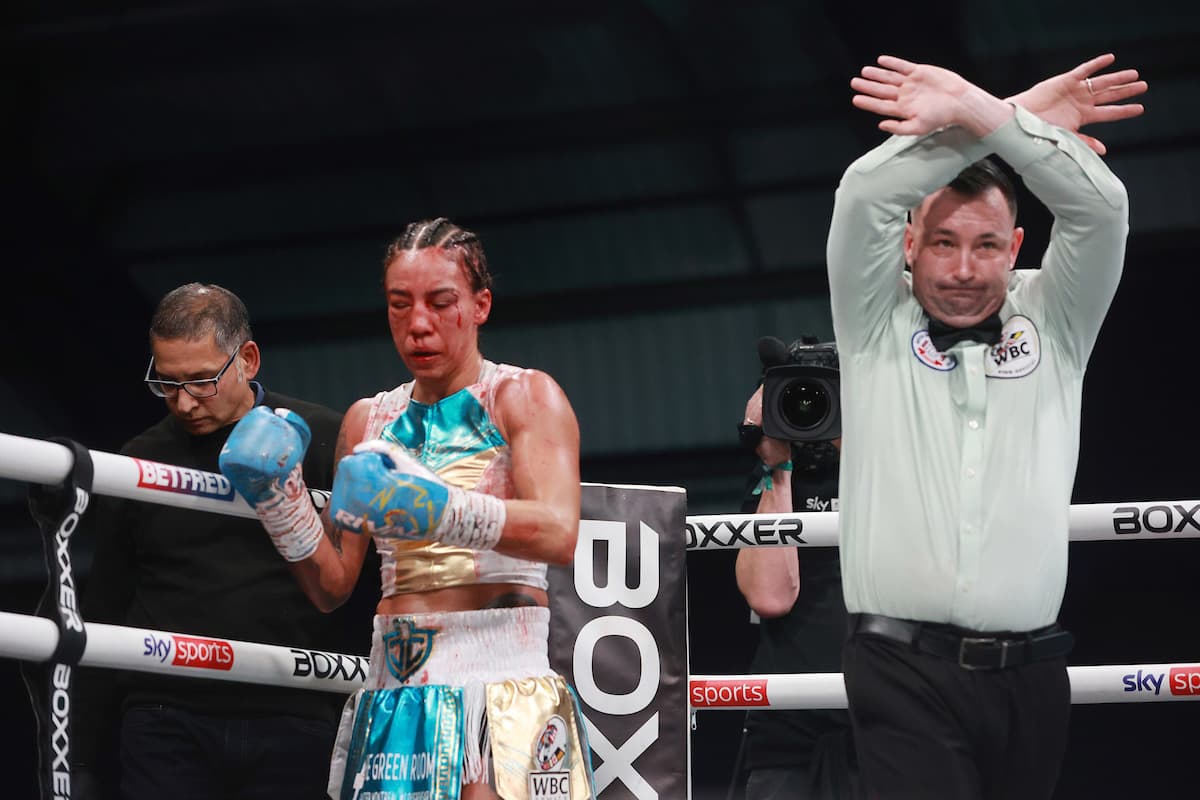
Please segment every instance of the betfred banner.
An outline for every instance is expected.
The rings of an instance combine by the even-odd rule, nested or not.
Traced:
[[[686,601],[685,491],[676,487],[620,486],[583,483],[582,508],[579,538],[573,565],[549,569],[551,619],[549,650],[551,665],[574,686],[583,709],[599,800],[677,798],[688,797],[688,671]]]

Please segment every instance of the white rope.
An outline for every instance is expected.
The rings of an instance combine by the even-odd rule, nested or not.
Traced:
[[[838,545],[838,513],[833,511],[756,514],[689,515],[686,519],[687,550],[739,549],[744,547],[789,545],[816,547]],[[1070,507],[1070,541],[1127,541],[1200,538],[1200,500],[1170,500],[1166,501],[1137,501],[1113,503],[1077,504]]]
[[[85,622],[87,644],[80,665],[278,686],[290,686],[347,694],[363,686],[366,678],[368,661],[365,657],[212,637]],[[0,656],[40,662],[51,659],[60,634],[53,621],[41,617],[0,611]]]
[[[255,511],[234,490],[227,478],[220,474],[89,449],[94,468],[92,493],[233,516],[256,518]],[[67,477],[73,465],[73,455],[68,448],[57,443],[0,433],[0,477],[40,484],[58,485]],[[310,489],[310,495],[318,509],[323,508],[329,493]]]
[[[370,662],[364,657],[242,641],[86,622],[87,642],[81,665],[279,686],[291,686],[347,694],[363,686]],[[784,675],[692,675],[689,679],[689,703],[693,709],[803,709],[846,708],[847,702],[841,673],[812,673]],[[1073,704],[1084,704],[1192,700],[1200,698],[1200,664],[1068,666]],[[50,619],[0,611],[0,657],[39,662],[49,660],[58,641],[58,630]]]
[[[841,673],[809,673],[804,674],[712,675],[691,675],[689,681],[689,702],[692,709],[754,710],[843,709],[848,705]],[[1072,704],[1136,703],[1195,700],[1200,698],[1200,664],[1156,664],[1068,666]]]
[[[94,493],[237,516],[255,517],[254,511],[235,493],[224,475],[91,450],[95,470]],[[838,512],[798,512],[777,514],[688,515],[685,527],[688,550],[734,549],[752,546],[837,546]],[[1070,541],[1126,541],[1200,538],[1200,499],[1071,505],[1070,512]],[[0,433],[0,477],[52,485],[62,483],[72,466],[72,455],[65,445]],[[322,508],[329,493],[309,490],[317,507]]]

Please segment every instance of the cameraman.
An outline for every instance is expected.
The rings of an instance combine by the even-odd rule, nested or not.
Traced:
[[[739,549],[736,562],[736,585],[760,620],[758,645],[750,667],[753,674],[778,673],[841,672],[841,648],[847,628],[837,547],[805,548],[802,580],[799,547],[760,547]],[[838,415],[801,431],[792,430],[790,440],[763,435],[763,384],[750,397],[740,431],[743,443],[753,449],[758,460],[748,482],[741,512],[778,513],[837,510],[840,434],[837,383],[837,355],[833,344],[818,345],[814,337],[807,337],[787,348],[778,339],[762,341],[759,348],[766,378],[769,370],[789,364],[821,364],[834,378],[826,379],[828,416]],[[744,730],[744,768],[749,771],[745,800],[824,800],[863,797],[848,715],[844,710],[749,711]],[[766,427],[779,436],[778,423],[771,419]],[[779,395],[771,394],[773,410],[779,403]],[[767,341],[777,342],[774,348],[762,346]],[[810,434],[820,439],[796,440]]]

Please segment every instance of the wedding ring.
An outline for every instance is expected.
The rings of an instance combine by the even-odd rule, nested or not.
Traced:
[[[1085,78],[1085,82],[1089,92],[1094,95],[1095,93],[1092,80],[1090,77]]]

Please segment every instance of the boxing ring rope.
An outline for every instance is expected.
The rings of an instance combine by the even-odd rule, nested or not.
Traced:
[[[805,673],[722,676],[689,675],[689,701],[691,709],[760,710],[843,709],[848,706],[841,673]],[[1179,701],[1200,699],[1200,664],[1159,664],[1068,666],[1072,705]]]
[[[233,489],[227,478],[220,474],[158,463],[89,449],[95,470],[92,488],[93,493],[233,516],[256,518],[255,512]],[[0,477],[38,484],[57,485],[67,477],[73,465],[73,455],[68,448],[57,443],[0,433]],[[315,502],[320,509],[330,493],[310,490]]]
[[[79,665],[278,686],[287,686],[347,694],[363,686],[367,673],[368,659],[360,656],[98,623],[86,622],[87,643]],[[50,659],[58,643],[59,633],[53,621],[42,617],[0,611],[0,656],[21,660],[43,662]]]
[[[222,475],[89,449],[95,468],[93,493],[228,515],[255,518],[255,513]],[[772,514],[689,515],[686,520],[687,550],[726,549],[753,546],[837,546],[837,512],[792,512]],[[1070,507],[1070,541],[1130,540],[1140,538],[1200,538],[1200,499],[1140,502],[1077,504]],[[73,456],[67,447],[51,442],[0,433],[0,478],[50,485],[61,483],[71,470]],[[330,493],[309,489],[317,508],[322,508]]]
[[[347,694],[363,686],[369,661],[366,657],[96,623],[86,623],[87,645],[79,665],[280,686],[291,686]],[[689,703],[692,710],[815,709],[845,708],[847,703],[840,673],[755,675],[689,675]],[[1191,700],[1200,698],[1200,663],[1068,666],[1073,704],[1091,704]],[[0,611],[0,657],[39,662],[49,660],[58,641],[58,631],[52,621],[36,616]]]
[[[274,685],[297,685],[322,691],[349,692],[362,686],[367,662],[364,657],[86,622],[88,640],[79,664]],[[95,468],[93,493],[242,517],[255,517],[254,511],[235,491],[223,475],[89,449]],[[752,709],[842,708],[847,704],[839,672],[789,675],[690,675],[689,699],[693,708]],[[798,512],[774,514],[688,515],[685,524],[688,550],[732,549],[755,546],[837,546],[837,512]],[[1073,504],[1070,511],[1070,541],[1120,541],[1200,538],[1200,500]],[[1069,667],[1073,703],[1137,702],[1200,698],[1200,666],[1191,663]],[[73,466],[71,450],[57,443],[0,433],[0,478],[51,485],[63,482]],[[52,621],[40,617],[0,611],[0,657],[37,661],[49,660],[59,635]],[[1158,692],[1150,691],[1147,675],[1164,676]],[[328,500],[328,492],[309,490],[318,507]],[[163,654],[167,642],[172,652]]]
[[[87,641],[79,665],[350,693],[364,684],[368,663],[365,657],[98,623],[85,623]],[[88,451],[94,463],[93,493],[242,517],[256,516],[223,475],[96,451]],[[736,710],[845,708],[847,703],[841,673],[753,675],[689,675],[688,699],[691,711],[706,709]],[[799,512],[778,514],[688,515],[685,524],[688,550],[709,550],[761,546],[837,546],[837,512]],[[1180,500],[1073,505],[1070,510],[1070,541],[1117,541],[1200,538],[1200,500]],[[1200,663],[1068,666],[1072,704],[1176,701],[1200,698]],[[71,474],[74,458],[71,450],[61,444],[0,433],[0,478],[57,486]],[[42,617],[0,611],[0,657],[44,663],[52,658],[61,634],[53,621]],[[328,492],[311,491],[314,503],[321,508],[328,499]]]
[[[686,518],[687,550],[732,549],[760,546],[838,546],[838,511],[749,514],[691,515]],[[1145,535],[1155,539],[1200,538],[1200,500],[1175,500],[1169,501],[1075,504],[1069,508],[1069,541],[1130,541]]]

